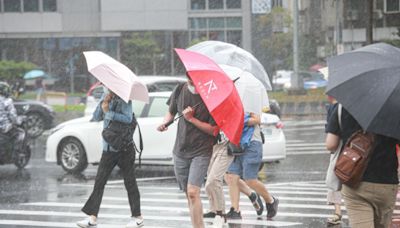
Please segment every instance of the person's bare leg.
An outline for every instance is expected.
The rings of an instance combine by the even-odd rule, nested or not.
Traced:
[[[341,215],[341,208],[340,204],[334,204],[335,212],[335,214],[340,215]]]
[[[245,183],[252,189],[262,197],[266,203],[271,203],[273,202],[273,198],[272,197],[269,193],[267,189],[264,185],[263,183],[256,179],[251,179],[253,180],[245,180]]]
[[[240,177],[237,175],[228,173],[228,174],[225,175],[225,179],[229,187],[229,194],[231,203],[231,207],[232,207],[236,210],[234,211],[239,211],[239,202],[240,198],[239,181]]]
[[[249,197],[251,195],[252,191],[246,183],[246,182],[241,179],[239,179],[238,184],[240,191],[241,192],[247,196]]]
[[[188,184],[187,192],[187,196],[189,205],[189,209],[191,218],[192,226],[196,228],[204,228],[203,215],[203,210],[201,201],[200,196],[200,188],[197,186],[192,185]]]

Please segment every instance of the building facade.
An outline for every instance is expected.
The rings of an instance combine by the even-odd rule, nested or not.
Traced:
[[[143,69],[138,73],[151,74],[175,74],[176,57],[174,57],[173,47],[185,48],[192,43],[208,39],[225,41],[236,44],[251,51],[251,42],[250,1],[246,0],[115,0],[70,0],[66,1],[58,0],[0,0],[0,60],[28,61],[34,63],[48,72],[59,77],[72,76],[86,73],[85,63],[82,57],[82,52],[88,50],[101,50],[120,60],[121,54],[121,39],[127,34],[134,32],[142,33],[147,32],[154,34],[156,42],[162,47],[162,54],[155,58],[152,69]]]

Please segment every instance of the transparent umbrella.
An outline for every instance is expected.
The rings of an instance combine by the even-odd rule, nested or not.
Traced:
[[[239,68],[226,65],[222,64],[218,64],[230,78],[235,81],[234,83],[237,90],[241,99],[243,106],[245,112],[250,112],[258,114],[261,114],[263,107],[269,107],[269,101],[267,93],[262,83],[258,80],[250,73]]]
[[[223,64],[231,66],[236,67],[249,72],[261,82],[264,86],[266,90],[272,90],[271,84],[268,75],[263,66],[251,53],[237,46],[232,44],[219,41],[204,41],[192,46],[186,49],[188,50],[200,53],[205,55],[211,59],[218,64]]]

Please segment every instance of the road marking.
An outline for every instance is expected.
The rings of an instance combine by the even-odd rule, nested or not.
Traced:
[[[318,209],[331,210],[334,208],[330,205],[326,205],[306,204],[298,204],[280,203],[278,208],[295,208],[314,209]],[[70,207],[81,208],[83,205],[83,203],[70,203],[50,202],[37,202],[33,203],[24,203],[24,205],[31,206],[35,206],[56,207]],[[173,212],[171,211],[189,212],[185,204],[183,207],[160,206],[148,206],[142,205],[141,208],[142,210],[157,211],[168,211]],[[102,203],[101,208],[114,209],[130,209],[129,205],[109,204],[103,204]],[[250,213],[254,213],[253,209]],[[241,212],[246,213],[246,210]],[[160,202],[162,202],[162,199],[160,199]],[[228,197],[224,198],[228,199]]]
[[[303,146],[312,146],[310,145],[317,146],[324,146],[327,144],[323,143],[305,143],[307,142],[301,143],[289,143],[291,142],[287,143],[286,144],[287,147]]]
[[[292,197],[280,196],[278,197],[281,203],[285,200],[290,201],[313,202],[321,202],[326,203],[327,200],[326,197],[322,198],[300,197]],[[174,203],[182,203],[186,204],[188,199],[184,198],[180,199],[173,198],[175,199],[161,199],[149,198],[141,197],[141,201],[146,202],[153,202]],[[117,201],[128,202],[128,199],[125,197],[110,197],[104,196],[102,201]],[[247,197],[240,197],[240,198],[245,201],[240,201],[240,205],[247,206],[252,206],[252,204],[248,199]],[[209,204],[209,202],[207,199],[203,198],[202,203],[205,204]],[[86,197],[87,198],[82,198],[85,200],[89,199]],[[227,198],[229,197],[224,197]]]
[[[0,220],[0,224],[3,225],[16,225],[21,226],[19,225],[24,225],[24,227],[28,226],[39,227],[59,227],[57,228],[66,227],[70,228],[73,227],[77,227],[76,223],[58,222],[37,221],[31,220]],[[109,224],[99,224],[95,227],[100,228],[121,228],[121,224],[117,225],[116,223],[115,225]],[[153,226],[149,226],[147,225],[144,227],[149,228],[173,228],[171,227],[164,227],[156,226],[158,227]],[[122,225],[125,226],[125,225],[126,224]]]
[[[137,178],[136,181],[139,182],[152,181],[163,180],[176,179],[176,177],[174,176],[168,176],[166,177],[161,177],[145,178]],[[112,184],[110,185],[117,184],[122,184],[125,182],[122,180],[115,180],[113,181],[107,181],[107,184]]]
[[[322,192],[315,192],[297,191],[284,191],[272,190],[268,190],[268,192],[275,194],[285,194],[304,195],[321,195],[326,196],[327,192],[326,191]],[[182,193],[177,193],[159,192],[153,192],[149,193],[141,193],[144,195],[157,195],[172,196],[176,196],[185,195]],[[200,194],[201,197],[207,197],[207,195],[205,194]]]
[[[284,132],[293,132],[306,131],[319,130],[323,130],[326,128],[323,126],[313,126],[315,127],[300,128],[302,129],[296,128],[285,128],[284,126],[283,131]]]
[[[48,215],[64,217],[82,217],[82,213],[60,212],[38,211],[16,210],[0,210],[0,214],[4,214],[33,215],[39,215],[43,216]],[[279,227],[284,226],[282,227],[289,226],[300,225],[303,223],[295,222],[274,221],[268,220],[250,220],[249,218],[245,218],[241,220],[228,220],[228,223],[233,224],[259,225],[274,226]],[[57,227],[74,227],[77,225],[73,223],[50,222],[46,222],[23,220],[0,220],[0,224],[13,225],[23,225]],[[190,222],[190,216],[158,216],[146,215],[144,220],[153,220],[160,221],[164,220],[173,221],[183,221]],[[117,214],[106,214],[100,213],[98,218],[122,218],[126,219],[128,217],[123,215]],[[117,225],[103,225],[99,223],[96,227],[117,227]],[[213,219],[204,219],[208,222],[213,222]],[[146,228],[151,226],[145,225]],[[122,227],[119,224],[118,227]],[[161,226],[156,226],[159,228]],[[251,213],[254,214],[254,211]]]
[[[287,152],[286,155],[291,155],[289,156],[296,155],[310,155],[314,154],[312,155],[323,154],[327,154],[325,155],[330,154],[325,151],[310,151],[308,152]]]
[[[319,147],[321,146],[315,147],[307,147],[303,146],[305,147],[286,147],[286,150],[289,151],[302,151],[306,150],[307,151],[313,150],[324,151],[327,155],[331,154],[327,151],[326,147]]]

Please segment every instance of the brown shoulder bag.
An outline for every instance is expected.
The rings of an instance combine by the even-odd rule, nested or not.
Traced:
[[[353,188],[357,188],[361,181],[364,173],[366,169],[372,153],[375,147],[375,134],[366,132],[359,130],[354,133],[348,140],[345,145],[337,160],[335,167],[335,173],[342,183],[348,186]]]

